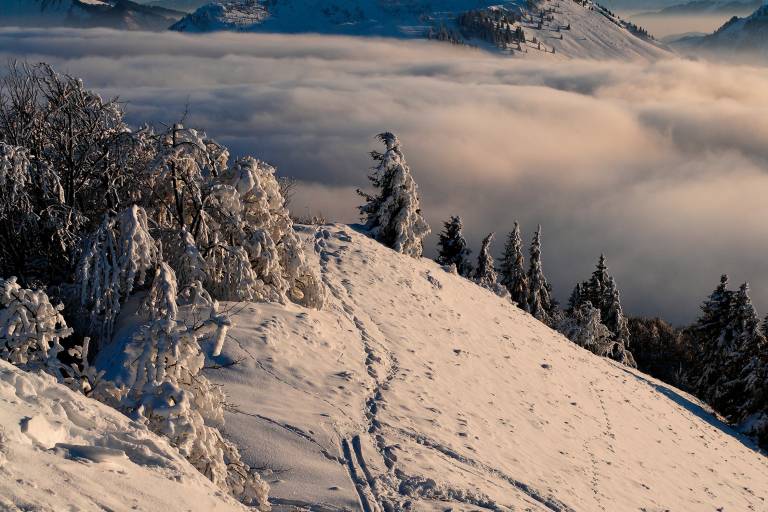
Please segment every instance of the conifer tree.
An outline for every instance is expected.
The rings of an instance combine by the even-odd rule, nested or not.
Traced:
[[[572,292],[569,298],[568,304],[568,308],[566,312],[569,315],[573,315],[580,306],[589,301],[585,301],[583,297],[584,295],[584,285],[581,283],[577,283]]]
[[[444,230],[439,236],[439,254],[436,260],[440,265],[446,266],[455,265],[457,271],[459,275],[466,277],[470,276],[472,271],[472,264],[466,259],[472,251],[467,247],[467,243],[462,233],[462,219],[458,216],[452,216],[449,221],[444,222]]]
[[[371,152],[371,156],[378,163],[369,179],[377,190],[377,195],[371,195],[359,190],[358,194],[366,199],[366,204],[359,208],[371,236],[380,242],[398,252],[415,257],[421,257],[423,250],[423,240],[431,230],[422,215],[419,204],[418,189],[407,164],[398,138],[389,131],[378,135],[378,139],[385,144],[386,150],[383,154],[376,151]]]
[[[528,311],[536,318],[545,323],[551,322],[552,302],[550,294],[550,288],[543,272],[541,256],[541,226],[539,225],[533,239],[530,249],[530,258],[528,276],[528,294],[527,301]]]
[[[518,222],[515,221],[513,231],[509,233],[500,267],[501,283],[509,292],[512,300],[522,309],[527,310],[528,281],[524,265],[524,259],[522,251],[522,241]]]
[[[607,292],[607,288],[610,277],[607,271],[606,259],[603,253],[601,254],[595,270],[589,280],[583,285],[583,300],[589,300],[595,307],[599,309],[604,318],[607,312],[607,308],[611,298]]]
[[[608,283],[606,289],[606,294],[610,301],[607,306],[607,313],[604,320],[605,325],[614,335],[614,339],[626,346],[629,341],[630,334],[627,321],[624,315],[620,300],[620,294],[613,277],[609,277]]]
[[[497,276],[494,266],[494,260],[490,252],[490,245],[494,237],[494,233],[489,233],[484,239],[478,256],[477,267],[474,276],[475,281],[481,286],[488,289],[496,292],[498,287]]]

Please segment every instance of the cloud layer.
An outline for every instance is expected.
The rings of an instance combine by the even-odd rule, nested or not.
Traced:
[[[85,79],[90,86],[126,101],[131,122],[174,122],[189,104],[188,124],[201,127],[238,154],[253,154],[278,166],[280,173],[304,180],[293,208],[318,212],[338,221],[356,221],[354,188],[365,186],[375,134],[387,129],[399,135],[421,191],[424,210],[436,233],[450,214],[461,214],[473,247],[490,231],[498,232],[497,253],[504,235],[518,219],[528,239],[539,222],[543,225],[544,267],[562,301],[576,282],[588,276],[600,252],[604,252],[622,291],[625,309],[632,314],[660,315],[678,323],[693,319],[699,303],[725,271],[736,281],[750,280],[758,307],[768,308],[768,115],[768,69],[726,66],[678,60],[653,63],[527,62],[429,42],[302,36],[222,34],[200,36],[69,30],[0,29],[0,59],[44,60]],[[434,254],[434,234],[428,245]]]

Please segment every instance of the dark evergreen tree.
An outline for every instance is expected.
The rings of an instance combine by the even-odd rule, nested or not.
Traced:
[[[541,226],[539,225],[537,230],[534,235],[530,249],[530,256],[528,276],[528,293],[527,302],[528,310],[534,317],[547,324],[551,323],[553,310],[552,300],[550,294],[550,287],[543,272],[541,254]]]
[[[446,266],[455,265],[460,276],[469,277],[472,271],[472,266],[467,258],[471,251],[467,246],[467,243],[462,233],[462,219],[458,216],[452,216],[449,221],[444,222],[444,230],[439,236],[439,254],[436,259],[437,263]]]
[[[572,292],[569,298],[568,307],[566,311],[567,315],[571,315],[572,316],[581,305],[590,301],[584,300],[584,285],[581,283],[577,283]]]
[[[603,318],[605,318],[610,298],[607,292],[607,288],[610,277],[607,271],[606,259],[603,253],[601,254],[595,270],[589,280],[583,286],[583,300],[587,300],[600,310]]]
[[[518,222],[515,222],[513,231],[509,233],[500,267],[501,283],[509,292],[512,300],[522,309],[527,310],[528,282],[522,250],[522,241]]]

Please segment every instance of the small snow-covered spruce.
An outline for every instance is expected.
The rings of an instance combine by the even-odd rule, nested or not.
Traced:
[[[522,309],[527,310],[528,288],[528,280],[524,265],[524,259],[522,249],[522,240],[518,222],[515,222],[513,231],[509,233],[500,266],[501,284],[506,287],[512,300]]]
[[[469,277],[472,272],[472,266],[468,259],[471,250],[467,247],[467,243],[462,233],[462,219],[458,216],[452,216],[449,221],[444,222],[444,231],[440,233],[438,242],[439,252],[436,262],[444,266],[455,265],[458,274],[464,277]]]
[[[77,273],[77,279],[80,286],[80,302],[84,311],[91,311],[89,332],[96,337],[101,346],[110,341],[115,322],[121,309],[122,304],[136,287],[144,284],[148,274],[160,261],[160,251],[149,231],[147,215],[144,209],[134,205],[124,210],[118,215],[105,215],[101,224],[88,240]]]
[[[372,150],[371,155],[377,164],[369,178],[377,193],[374,195],[358,190],[358,194],[365,198],[366,203],[359,208],[369,233],[373,238],[398,252],[414,257],[421,257],[423,250],[423,240],[431,231],[421,213],[417,187],[406,161],[398,138],[390,132],[378,134],[377,138],[384,144],[386,149],[383,154]]]
[[[551,296],[551,288],[543,272],[541,256],[541,226],[539,225],[534,235],[530,249],[530,258],[528,276],[528,285],[527,310],[536,318],[549,325],[552,321],[555,305]]]
[[[495,291],[498,285],[496,272],[494,266],[494,260],[490,251],[490,246],[495,235],[494,233],[490,233],[483,239],[480,251],[478,255],[477,266],[473,277],[476,283],[481,286],[490,290]]]
[[[267,497],[268,485],[242,461],[236,447],[221,436],[219,429],[223,424],[223,406],[225,398],[223,392],[200,374],[204,363],[204,356],[200,348],[201,339],[213,337],[215,355],[219,353],[230,321],[224,316],[217,313],[216,303],[211,304],[210,319],[192,327],[176,319],[177,309],[168,304],[176,301],[175,276],[167,264],[161,264],[155,278],[150,296],[142,308],[150,322],[140,328],[126,348],[127,355],[126,362],[129,377],[126,383],[127,394],[118,407],[136,420],[144,423],[153,431],[164,436],[202,473],[219,487],[226,490],[245,503],[263,510],[269,510]]]

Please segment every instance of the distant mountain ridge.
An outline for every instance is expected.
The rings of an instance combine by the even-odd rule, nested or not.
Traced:
[[[708,53],[721,54],[725,53],[739,57],[764,56],[768,51],[768,5],[762,5],[747,17],[740,17],[734,16],[713,33],[702,37],[689,37],[674,43],[679,50],[695,53]]]
[[[621,19],[608,9],[590,0],[545,0],[530,2],[519,0],[493,1],[471,0],[437,1],[413,0],[219,0],[203,6],[174,24],[172,30],[194,33],[220,31],[294,33],[309,33],[406,38],[428,38],[476,46],[509,54],[542,57],[546,55],[564,58],[635,58],[652,59],[669,55],[668,49],[640,27]]]
[[[632,18],[641,20],[643,17],[654,16],[681,16],[721,14],[726,15],[744,15],[752,12],[761,6],[762,0],[693,0],[687,2],[666,7],[656,11],[646,12],[638,14],[632,16]]]
[[[165,30],[176,21],[184,16],[184,12],[157,6],[147,5],[128,0],[0,0],[0,25],[44,26],[97,27],[104,27],[128,30]]]

